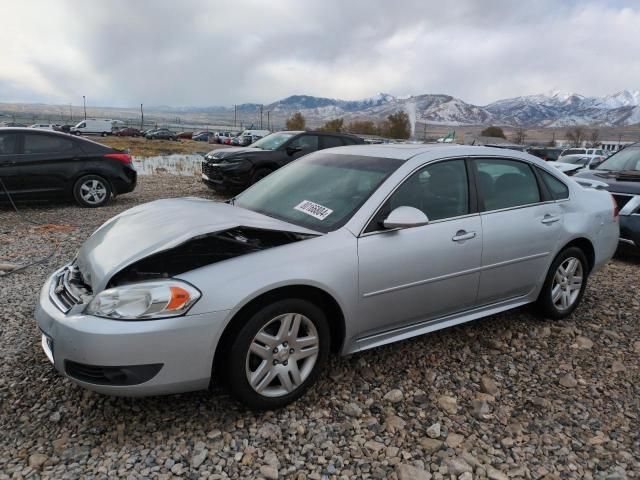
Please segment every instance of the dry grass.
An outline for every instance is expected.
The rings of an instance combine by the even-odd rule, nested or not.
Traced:
[[[144,138],[122,137],[111,136],[94,140],[110,147],[124,150],[128,150],[131,155],[136,156],[148,157],[153,156],[175,154],[190,154],[197,153],[204,154],[212,150],[219,148],[227,148],[226,146],[188,140],[171,141],[167,140],[148,140]]]

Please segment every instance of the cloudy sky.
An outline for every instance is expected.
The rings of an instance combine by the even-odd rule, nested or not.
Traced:
[[[384,91],[395,95],[446,93],[480,105],[505,97],[538,93],[556,89],[597,96],[625,89],[640,89],[640,1],[532,0],[458,0],[451,2],[424,0],[246,0],[222,1],[206,0],[128,0],[74,1],[21,0],[0,2],[3,27],[0,32],[0,102],[81,103],[85,94],[89,104],[105,106],[168,105],[228,105],[247,102],[269,103],[294,93],[358,100]]]

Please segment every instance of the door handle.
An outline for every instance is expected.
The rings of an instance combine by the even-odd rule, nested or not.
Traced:
[[[559,221],[560,219],[560,217],[547,214],[547,215],[543,216],[545,217],[540,221],[544,224],[552,224]]]
[[[452,241],[456,242],[460,242],[466,240],[474,238],[476,236],[476,232],[467,232],[463,230],[461,230],[456,233],[456,235],[452,237]]]

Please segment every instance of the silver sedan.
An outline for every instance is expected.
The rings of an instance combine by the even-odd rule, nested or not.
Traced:
[[[239,400],[255,409],[277,408],[297,399],[316,381],[331,352],[346,355],[533,303],[545,318],[559,319],[570,315],[581,301],[589,275],[605,264],[616,250],[619,230],[617,212],[609,192],[578,184],[532,155],[503,149],[441,145],[381,145],[344,147],[317,152],[289,164],[225,204],[197,198],[160,200],[129,209],[105,223],[87,240],[72,261],[54,273],[42,289],[36,313],[45,352],[58,371],[84,387],[112,395],[150,395],[205,389],[214,377],[224,381]]]

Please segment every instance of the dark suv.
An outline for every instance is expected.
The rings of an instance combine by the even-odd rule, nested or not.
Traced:
[[[339,146],[363,144],[363,140],[359,137],[347,134],[308,131],[283,131],[270,134],[258,140],[249,147],[239,147],[214,150],[205,156],[205,160],[202,164],[202,179],[205,184],[217,191],[224,193],[240,191],[255,183],[277,169],[304,155],[315,151]]]
[[[620,243],[640,249],[640,143],[636,143],[614,154],[592,170],[581,172],[576,175],[576,179],[583,178],[604,182],[608,184],[608,189],[616,201],[620,214]]]
[[[131,156],[125,152],[108,147],[90,140],[63,133],[25,128],[0,128],[0,202],[11,200],[44,199],[59,197],[75,199],[78,204],[87,207],[99,207],[108,203],[113,196],[133,191],[136,186],[137,175],[132,163]]]

